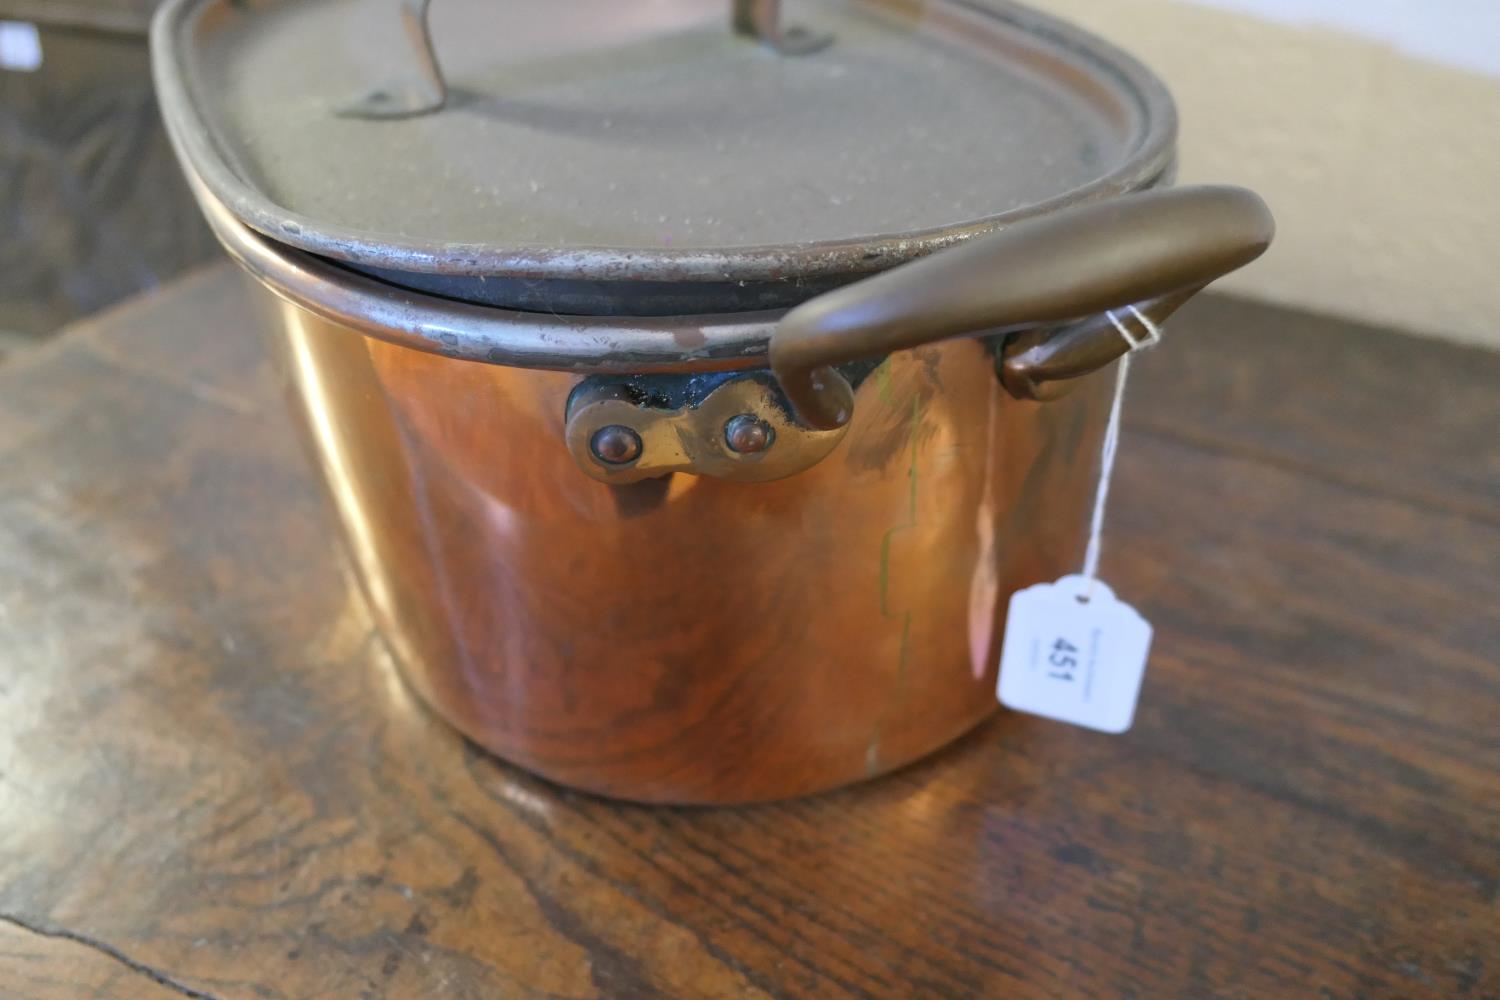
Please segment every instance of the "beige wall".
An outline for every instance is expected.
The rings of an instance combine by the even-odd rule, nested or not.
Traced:
[[[1500,78],[1400,52],[1389,44],[1326,27],[1287,24],[1176,0],[1031,0],[1033,5],[1088,27],[1132,51],[1166,79],[1178,101],[1182,119],[1182,180],[1244,183],[1264,194],[1278,217],[1278,243],[1266,258],[1222,285],[1240,293],[1500,348]],[[1411,3],[1412,18],[1442,6]]]

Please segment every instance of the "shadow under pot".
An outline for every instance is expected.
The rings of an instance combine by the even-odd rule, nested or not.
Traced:
[[[647,5],[575,0],[564,17],[550,1],[169,0],[154,22],[155,74],[168,128],[201,206],[227,251],[275,297],[268,331],[282,351],[372,612],[413,690],[467,736],[507,760],[565,785],[640,802],[739,803],[813,793],[884,773],[947,744],[996,710],[995,673],[1009,594],[1072,570],[1081,559],[1112,380],[1097,376],[1129,347],[1116,324],[1142,335],[1206,285],[1263,253],[1274,227],[1259,197],[1231,186],[1170,189],[1176,117],[1163,86],[1133,59],[1085,33],[1017,5],[952,0],[812,0],[788,26],[773,0],[667,0]]]

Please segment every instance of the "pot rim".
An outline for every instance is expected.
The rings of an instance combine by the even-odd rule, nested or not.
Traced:
[[[189,184],[211,228],[232,259],[279,298],[324,319],[378,340],[455,359],[523,368],[605,374],[741,370],[765,367],[768,342],[784,310],[677,316],[576,316],[509,310],[436,297],[372,278],[298,249],[282,245],[243,224],[193,175]]]

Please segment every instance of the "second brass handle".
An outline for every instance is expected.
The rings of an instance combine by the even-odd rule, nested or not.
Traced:
[[[1266,204],[1253,192],[1231,186],[1201,186],[1148,192],[1080,206],[1027,220],[819,297],[792,310],[778,325],[769,346],[770,362],[789,401],[807,426],[826,430],[843,426],[852,416],[853,390],[832,366],[959,336],[1010,332],[1089,320],[1132,305],[1160,320],[1200,288],[1259,257],[1270,244],[1275,226]]]

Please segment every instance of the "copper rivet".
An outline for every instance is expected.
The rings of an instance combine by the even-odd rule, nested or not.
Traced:
[[[639,458],[642,450],[641,437],[632,429],[622,425],[609,425],[595,432],[590,441],[590,447],[595,457],[606,464],[615,465],[629,464]]]
[[[725,439],[728,446],[732,451],[742,454],[755,454],[763,451],[770,445],[772,437],[770,428],[761,420],[750,414],[742,414],[731,419],[725,426]]]

